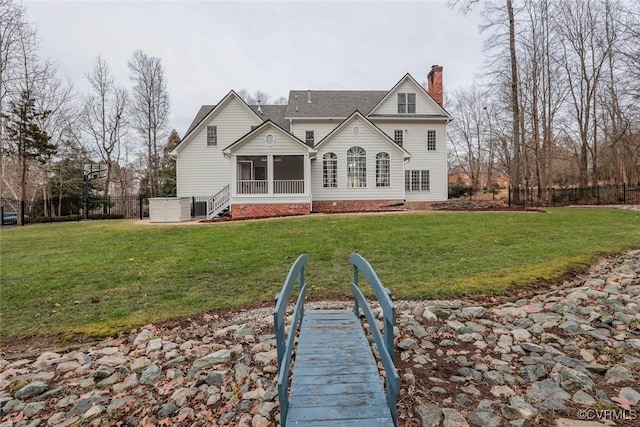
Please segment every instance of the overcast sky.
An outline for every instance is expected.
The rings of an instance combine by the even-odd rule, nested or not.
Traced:
[[[25,0],[27,16],[38,28],[42,56],[55,62],[60,77],[70,79],[80,93],[88,90],[85,74],[91,70],[96,57],[100,55],[107,61],[118,83],[130,88],[127,62],[137,48],[162,59],[171,102],[170,126],[183,135],[201,104],[216,104],[230,89],[267,92],[273,99],[287,95],[291,89],[388,90],[408,71],[421,84],[433,64],[443,65],[445,93],[471,84],[475,75],[481,72],[483,59],[477,16],[465,16],[450,10],[440,1],[398,2],[258,1],[88,1]]]

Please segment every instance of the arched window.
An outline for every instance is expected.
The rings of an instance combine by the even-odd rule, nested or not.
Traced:
[[[359,146],[355,146],[348,149],[347,154],[347,188],[366,187],[366,150]]]
[[[337,154],[330,152],[323,155],[323,187],[333,188],[337,187]]]
[[[376,187],[390,187],[390,155],[385,152],[381,152],[376,154]]]

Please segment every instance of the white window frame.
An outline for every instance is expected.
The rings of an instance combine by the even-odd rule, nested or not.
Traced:
[[[376,187],[390,187],[390,157],[389,153],[384,152],[380,152],[376,154]]]
[[[207,146],[217,146],[217,126],[212,125],[208,125],[206,129],[207,129],[206,142],[207,140]]]
[[[242,174],[243,170],[246,170],[246,166],[248,166],[249,176],[248,180],[254,180],[254,170],[253,161],[249,160],[238,160],[237,163],[237,172],[238,180],[246,180],[248,179],[242,177]]]
[[[314,144],[315,138],[315,134],[314,130],[305,130],[305,143],[310,146],[313,146]]]
[[[330,152],[323,155],[323,188],[338,188],[337,171],[337,156],[334,152]]]
[[[397,109],[398,114],[416,114],[416,93],[409,92],[407,93],[397,93],[398,111]],[[410,97],[414,99],[412,103],[409,99]]]
[[[430,170],[405,170],[405,191],[409,192],[426,191],[430,191]]]
[[[366,165],[366,150],[359,146],[352,146],[347,151],[347,188],[362,188],[367,186]]]
[[[394,140],[398,146],[399,145],[401,148],[403,145],[403,141],[404,131],[402,130],[394,130]]]
[[[436,131],[434,130],[427,130],[427,151],[436,151],[437,146]]]

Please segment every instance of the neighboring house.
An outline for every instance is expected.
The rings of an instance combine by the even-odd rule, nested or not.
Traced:
[[[448,178],[448,184],[456,184],[459,182],[469,186],[473,185],[473,180],[471,176],[466,172],[460,168],[456,168],[450,172],[449,171]]]
[[[474,186],[474,181],[472,177],[460,167],[456,167],[448,173],[448,184],[455,184],[460,182],[466,185]],[[510,185],[510,177],[503,171],[492,172],[492,178],[491,180],[492,186],[500,188],[508,188]],[[479,188],[484,189],[487,185],[488,180],[486,171],[482,171],[477,180],[479,184]]]
[[[442,67],[434,65],[428,75],[428,91],[408,73],[389,91],[290,91],[287,105],[248,105],[232,90],[218,104],[202,106],[181,142],[172,152],[177,161],[177,197],[208,197],[207,217],[212,218],[229,207],[233,218],[248,218],[308,214],[312,212],[342,212],[376,210],[391,206],[413,207],[425,202],[447,200],[447,158],[446,125],[452,118],[443,107]]]

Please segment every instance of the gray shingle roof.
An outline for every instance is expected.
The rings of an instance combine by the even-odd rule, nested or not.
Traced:
[[[386,95],[388,91],[340,91],[292,90],[290,92],[285,117],[290,118],[302,117],[323,118],[345,118],[351,115],[354,111],[359,110],[364,116]],[[311,103],[308,102],[310,97]]]
[[[215,107],[215,105],[202,105],[193,120],[188,129],[184,135],[188,135]]]
[[[251,108],[264,120],[262,121],[270,120],[287,131],[289,131],[289,121],[284,119],[287,106],[285,105],[262,105],[261,108],[263,112],[262,114],[258,113],[257,105],[250,105]],[[190,125],[185,135],[187,135],[211,112],[215,107],[215,105],[202,105]]]
[[[262,115],[258,110],[258,105],[249,105],[263,120],[263,121],[270,120],[277,125],[285,130],[285,131],[289,132],[289,121],[284,119],[287,106],[285,105],[261,105]]]

